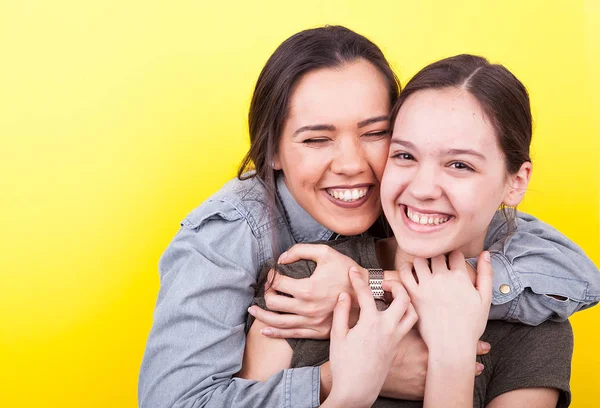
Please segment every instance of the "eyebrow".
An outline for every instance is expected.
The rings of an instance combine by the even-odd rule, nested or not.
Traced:
[[[294,132],[292,136],[293,137],[294,137],[303,132],[308,131],[335,131],[336,127],[332,125],[328,124],[320,124],[318,125],[310,125],[301,127]]]
[[[318,124],[316,125],[309,125],[298,128],[293,134],[292,137],[294,137],[303,132],[308,131],[335,131],[336,127],[331,124]],[[389,115],[383,115],[366,119],[360,122],[358,122],[357,127],[362,128],[374,123],[385,121],[389,121]]]
[[[411,149],[415,149],[416,151],[416,148],[413,143],[406,141],[398,139],[392,139],[391,142],[392,146],[393,144],[397,144]]]
[[[477,157],[485,161],[486,157],[481,153],[475,150],[471,149],[451,149],[446,153],[449,155],[469,155]]]
[[[471,149],[449,149],[446,153],[446,155],[454,156],[455,155],[469,155],[477,157],[485,161],[486,157],[481,153],[475,150]],[[392,145],[397,144],[405,147],[411,149],[418,150],[414,144],[408,141],[397,139],[392,139],[391,142]]]
[[[375,123],[385,121],[389,121],[389,115],[383,115],[364,120],[358,123],[358,128],[361,128],[369,125]]]

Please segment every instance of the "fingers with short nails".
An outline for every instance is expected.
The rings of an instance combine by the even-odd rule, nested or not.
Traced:
[[[418,319],[418,316],[412,304],[411,304],[409,296],[402,283],[395,280],[384,280],[382,284],[383,289],[388,292],[391,292],[393,299],[388,308],[383,313],[390,316],[392,324],[396,326],[396,333],[402,337],[415,325]]]
[[[410,304],[410,299],[406,291],[400,282],[394,281],[384,281],[385,285],[381,284],[384,290],[390,289],[389,290],[392,294],[392,301],[385,312],[399,315],[397,321],[403,316],[407,309]]]
[[[451,270],[455,271],[459,271],[466,270],[465,265],[465,259],[463,254],[459,251],[455,251],[451,252],[448,258],[448,263]]]
[[[295,298],[282,295],[273,290],[265,292],[264,298],[267,307],[272,311],[283,313],[294,313],[298,310],[302,308],[302,301]]]
[[[480,294],[485,305],[491,305],[492,299],[493,273],[492,265],[491,264],[490,255],[488,251],[483,251],[478,258],[477,271],[476,283],[476,287]]]
[[[359,269],[355,267],[351,267],[349,270],[350,281],[355,292],[357,297],[358,303],[360,307],[361,311],[370,311],[368,312],[376,311],[376,307],[371,290],[367,284],[364,280]]]
[[[413,264],[414,269],[416,273],[419,283],[423,283],[430,279],[431,279],[431,270],[428,264],[426,259],[422,258],[415,258]]]
[[[484,341],[479,340],[477,344],[477,355],[484,355],[488,353],[491,349],[491,345],[488,343]]]
[[[403,337],[405,335],[414,327],[418,320],[418,315],[413,305],[409,302],[407,307],[398,325],[399,334]]]
[[[272,279],[270,279],[271,284],[269,285],[269,289],[273,289],[280,292],[288,294],[295,297],[300,297],[305,290],[305,286],[307,285],[307,281],[303,279],[295,279],[281,274],[272,270],[274,274]]]
[[[399,272],[400,280],[404,287],[407,291],[411,297],[417,291],[418,285],[413,274],[412,265],[405,262],[400,268]]]
[[[269,326],[262,329],[261,332],[264,336],[271,338],[290,339],[288,338],[305,339],[319,339],[321,340],[330,338],[330,332],[315,332],[314,330],[306,328],[302,329],[279,329]]]
[[[341,292],[338,298],[338,301],[334,309],[333,316],[332,326],[331,331],[331,341],[336,342],[341,340],[345,337],[349,330],[349,325],[348,327],[351,302],[349,295],[347,293]]]
[[[278,260],[278,263],[283,264],[289,264],[302,259],[305,260],[311,260],[318,263],[332,249],[328,246],[323,244],[296,244],[281,255]]]
[[[442,254],[432,258],[431,261],[431,269],[432,273],[448,272],[448,268],[445,255]]]
[[[255,305],[249,308],[248,312],[258,320],[264,323],[268,326],[273,326],[280,329],[284,329],[292,327],[302,327],[305,317],[291,314],[281,314],[266,310],[263,309]]]
[[[324,339],[328,338],[329,334],[329,330],[325,330],[319,331],[309,328],[314,326],[314,322],[310,321],[306,317],[292,314],[281,314],[266,310],[254,305],[248,309],[248,312],[258,320],[268,325],[260,331],[263,335],[274,338],[301,338]]]

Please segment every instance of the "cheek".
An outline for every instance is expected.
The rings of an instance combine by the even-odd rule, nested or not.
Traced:
[[[364,147],[365,157],[377,180],[381,182],[383,177],[389,150],[389,139],[385,139],[375,142],[370,142]]]
[[[481,197],[478,193],[477,195],[467,194],[461,194],[462,190],[456,190],[447,195],[452,208],[460,219],[467,223],[471,227],[478,217],[478,213],[481,213],[482,204],[480,199]]]
[[[386,167],[382,177],[381,188],[381,200],[384,211],[387,209],[389,210],[395,207],[397,199],[405,188],[408,182],[407,177],[408,177],[408,173],[402,169],[393,165],[391,162]]]
[[[486,178],[482,178],[475,180],[466,180],[454,182],[450,187],[446,189],[447,195],[451,204],[457,213],[467,222],[475,221],[479,219],[486,219],[491,218],[501,203],[502,199],[502,189],[498,189],[498,184]]]
[[[289,183],[306,187],[311,187],[319,181],[326,171],[328,167],[331,155],[328,149],[322,148],[317,149],[310,148],[300,145],[288,147],[281,155],[283,169]]]

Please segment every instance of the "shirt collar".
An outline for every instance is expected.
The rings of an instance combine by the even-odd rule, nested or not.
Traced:
[[[333,232],[320,224],[298,204],[287,187],[284,180],[283,174],[280,172],[277,176],[276,186],[278,195],[284,210],[284,214],[294,239],[298,243],[325,240],[331,239]]]

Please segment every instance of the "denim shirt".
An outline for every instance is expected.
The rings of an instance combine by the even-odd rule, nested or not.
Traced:
[[[232,377],[241,369],[245,343],[244,327],[247,317],[247,309],[252,303],[258,272],[265,261],[273,257],[272,244],[274,236],[281,252],[296,243],[330,239],[334,233],[315,221],[293,198],[280,176],[277,181],[277,200],[275,208],[271,207],[263,184],[255,178],[243,181],[233,180],[193,211],[183,220],[179,231],[161,258],[159,265],[161,285],[139,378],[139,403],[141,408],[160,407],[292,407],[299,408],[319,406],[320,378],[319,366],[281,370],[263,382]],[[519,214],[516,233],[505,240],[506,224],[502,214],[496,214],[490,226],[484,245],[492,251],[494,275],[493,304],[489,318],[536,325],[548,319],[562,321],[576,311],[597,303],[600,298],[600,273],[580,248],[553,228],[526,214]],[[567,300],[558,300],[548,294],[563,296]]]

